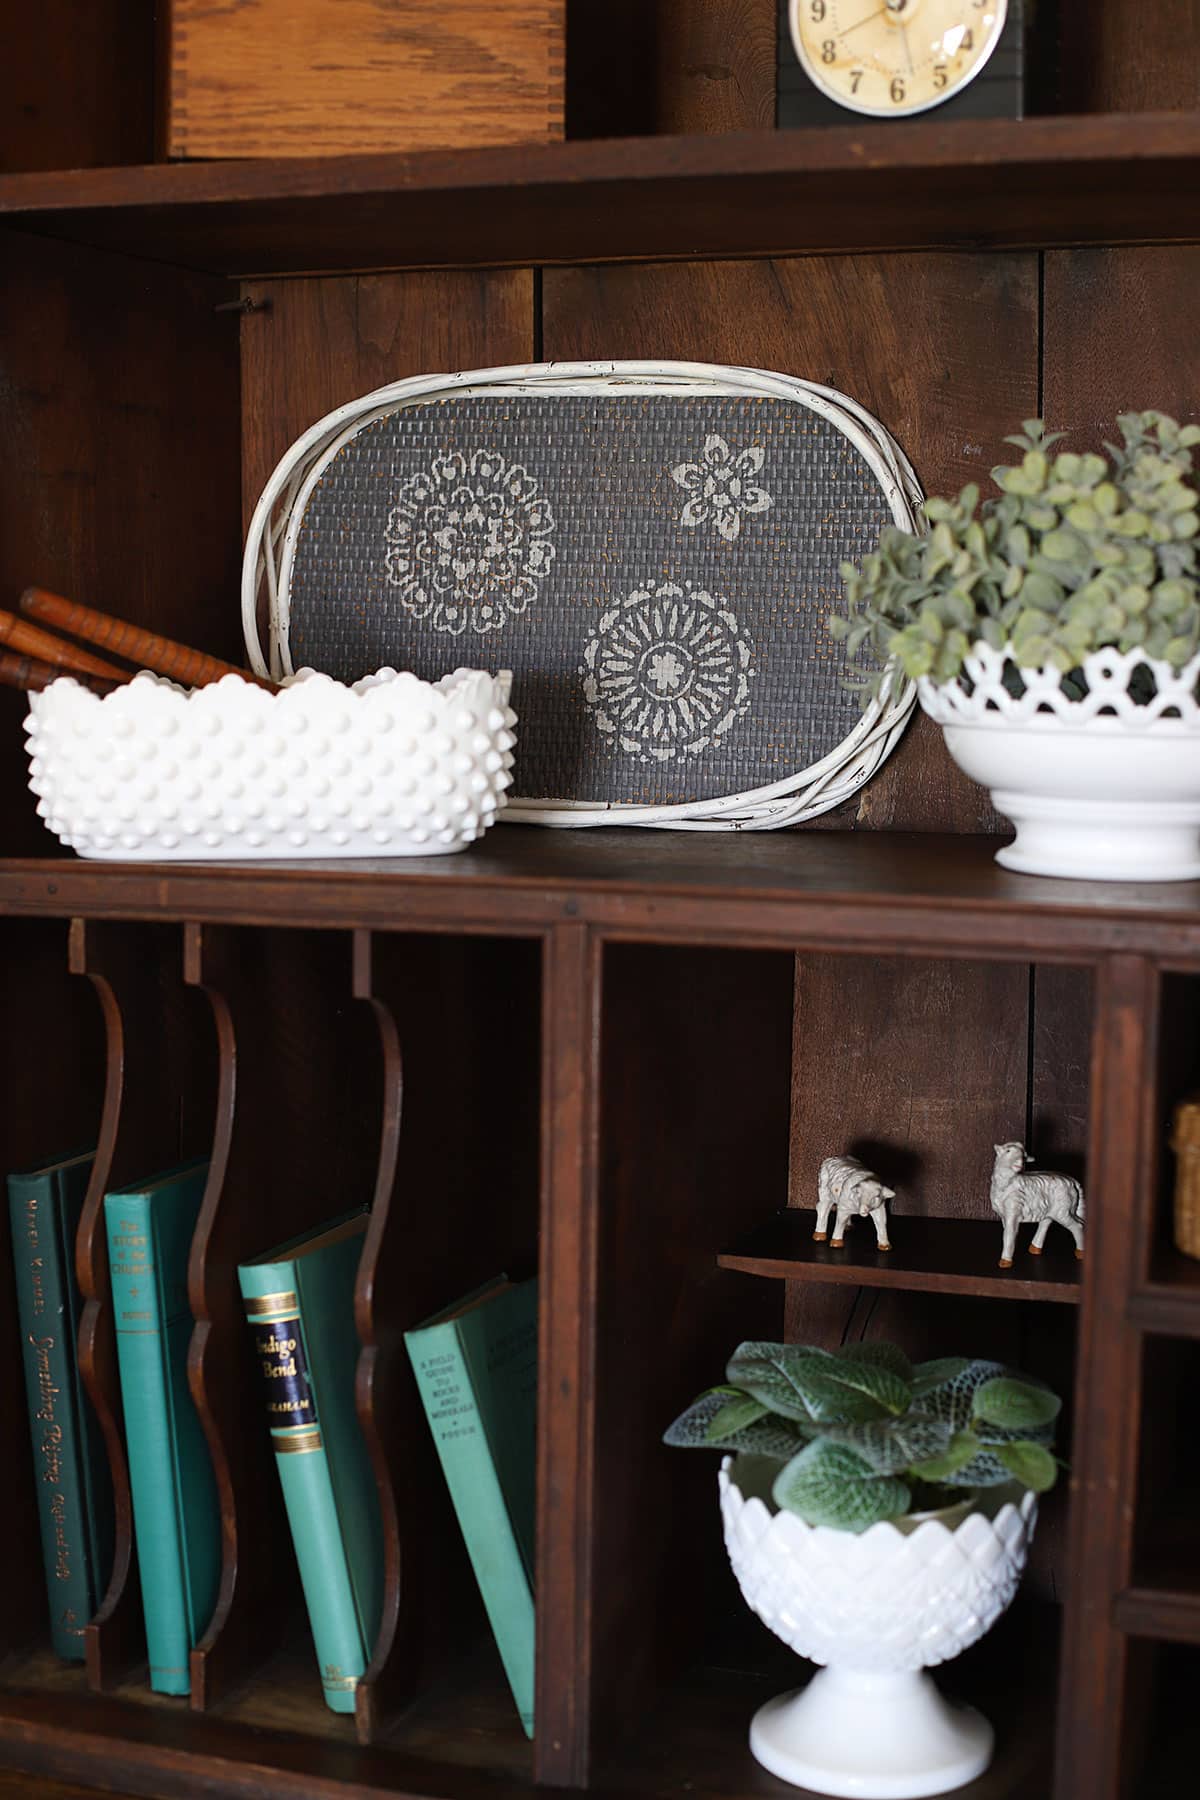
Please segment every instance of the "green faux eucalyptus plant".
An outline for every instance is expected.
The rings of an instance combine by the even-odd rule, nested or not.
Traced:
[[[958,678],[969,651],[980,641],[1007,653],[1016,668],[1053,667],[1071,680],[1063,685],[1077,699],[1087,690],[1078,669],[1091,652],[1110,645],[1182,668],[1200,648],[1200,581],[1197,576],[1198,493],[1189,479],[1200,431],[1154,411],[1121,415],[1122,445],[1105,445],[1109,456],[1050,452],[1062,434],[1046,434],[1040,420],[1026,421],[1023,432],[1006,440],[1022,452],[1021,461],[991,471],[1000,494],[979,504],[979,488],[971,483],[953,500],[932,498],[924,506],[931,530],[922,538],[888,526],[860,568],[842,564],[847,614],[830,618],[830,631],[845,642],[849,661],[862,663],[853,684],[869,695],[878,691],[887,659],[894,657],[907,677],[945,684]]]
[[[779,1464],[772,1491],[775,1503],[810,1523],[860,1533],[877,1522],[952,1504],[982,1488],[1015,1482],[1041,1493],[1053,1487],[1058,1468],[1050,1446],[1061,1401],[1044,1385],[994,1362],[956,1356],[913,1365],[896,1345],[861,1342],[832,1352],[809,1346],[747,1341],[738,1347],[726,1368],[727,1384],[705,1392],[668,1428],[663,1441],[672,1446],[724,1449],[756,1455]]]

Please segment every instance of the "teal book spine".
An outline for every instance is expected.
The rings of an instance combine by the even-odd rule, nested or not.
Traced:
[[[267,1418],[326,1703],[336,1713],[354,1712],[357,1686],[370,1661],[382,1611],[383,1565],[382,1527],[373,1470],[355,1408],[355,1383],[359,1346],[354,1317],[354,1286],[367,1220],[361,1213],[262,1259],[239,1266],[238,1275],[263,1379]]]
[[[537,1349],[537,1283],[530,1281],[515,1286],[501,1281],[462,1302],[459,1306],[405,1335],[420,1394],[482,1598],[524,1730],[532,1738],[534,1726],[535,1617],[533,1579],[535,1531]]]
[[[10,1174],[7,1181],[19,1320],[34,1460],[41,1541],[53,1647],[64,1659],[83,1660],[85,1626],[99,1606],[112,1555],[112,1499],[102,1435],[83,1390],[77,1357],[77,1334],[81,1304],[74,1268],[75,1237],[92,1165],[90,1152],[32,1171]]]
[[[193,1321],[187,1299],[187,1260],[207,1176],[207,1164],[194,1163],[133,1187],[107,1193],[105,1207],[119,1367],[134,1521],[152,1689],[173,1695],[190,1692],[189,1652],[206,1627],[216,1602],[220,1573],[220,1520],[215,1481],[201,1423],[188,1387],[186,1362]]]

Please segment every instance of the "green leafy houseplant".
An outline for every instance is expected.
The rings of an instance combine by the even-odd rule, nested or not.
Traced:
[[[1090,653],[1108,645],[1182,668],[1200,648],[1200,581],[1197,577],[1198,494],[1189,479],[1200,430],[1151,411],[1120,416],[1121,445],[1105,445],[1109,456],[1050,452],[1062,434],[1047,434],[1040,420],[1025,421],[1023,432],[1006,440],[1022,451],[1021,462],[992,469],[1000,494],[979,504],[979,488],[968,484],[955,500],[932,498],[924,506],[931,531],[921,538],[888,526],[860,568],[844,563],[846,614],[829,620],[832,635],[845,641],[849,662],[861,665],[852,685],[877,693],[887,660],[894,657],[907,677],[945,684],[956,680],[973,645],[982,641],[1011,658],[1012,692],[1023,692],[1019,668],[1055,668],[1068,678],[1063,686],[1076,699],[1087,690],[1079,667]],[[1146,669],[1145,699],[1154,693],[1152,673]]]
[[[992,1361],[954,1357],[913,1365],[898,1347],[885,1343],[859,1343],[832,1352],[811,1346],[748,1341],[739,1346],[726,1368],[727,1384],[703,1393],[666,1431],[663,1442],[673,1446],[723,1449],[757,1455],[779,1465],[771,1491],[777,1507],[794,1512],[808,1523],[859,1533],[880,1521],[951,1505],[983,1488],[1015,1482],[1040,1493],[1053,1487],[1058,1468],[1050,1447],[1061,1401],[1044,1385]]]

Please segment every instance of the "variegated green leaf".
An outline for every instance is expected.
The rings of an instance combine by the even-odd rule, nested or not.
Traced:
[[[1008,1431],[1025,1431],[1050,1424],[1061,1411],[1061,1399],[1047,1388],[1010,1375],[1001,1375],[984,1382],[976,1391],[974,1401],[975,1417],[980,1420]]]
[[[1048,1492],[1054,1485],[1057,1477],[1057,1464],[1052,1454],[1042,1445],[1029,1441],[1018,1441],[1000,1447],[996,1454],[1009,1473],[1025,1486],[1038,1493]]]
[[[776,1479],[772,1493],[777,1506],[795,1512],[810,1525],[822,1525],[859,1534],[881,1520],[897,1517],[909,1509],[910,1490],[904,1482],[891,1477],[874,1477],[867,1464],[850,1450],[821,1439],[793,1458]]]

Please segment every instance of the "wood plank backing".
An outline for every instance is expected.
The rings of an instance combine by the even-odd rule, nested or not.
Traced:
[[[808,259],[766,263],[547,270],[543,285],[543,346],[547,358],[680,358],[762,367],[797,374],[844,391],[874,412],[903,443],[929,493],[954,492],[967,480],[986,481],[1005,430],[1036,406],[1037,271],[1034,257],[1020,254],[966,259],[946,256]],[[984,792],[959,773],[945,753],[940,732],[921,717],[871,785],[825,822],[890,828],[996,830],[999,824]]]
[[[0,606],[11,609],[24,585],[35,583],[227,658],[239,659],[236,576],[239,562],[237,322],[212,310],[229,292],[218,280],[41,240],[6,236],[0,243],[0,423],[7,451],[0,477]],[[55,845],[33,813],[21,729],[26,697],[7,689],[0,696],[0,844],[6,853],[51,853]]]
[[[212,0],[167,0],[164,25],[165,155],[180,158],[241,158],[548,141],[563,136],[565,0],[492,0],[484,8],[468,0],[366,0],[252,0],[233,5]]]
[[[15,2],[4,8],[3,55],[0,59],[0,171],[73,169],[148,161],[153,152],[154,0],[47,0],[37,5],[20,5]]]
[[[290,444],[329,410],[389,382],[420,373],[526,362],[534,355],[533,276],[529,270],[490,274],[446,272],[251,283],[244,290],[245,298],[256,310],[246,313],[242,324],[243,504],[246,523],[273,468]]]

